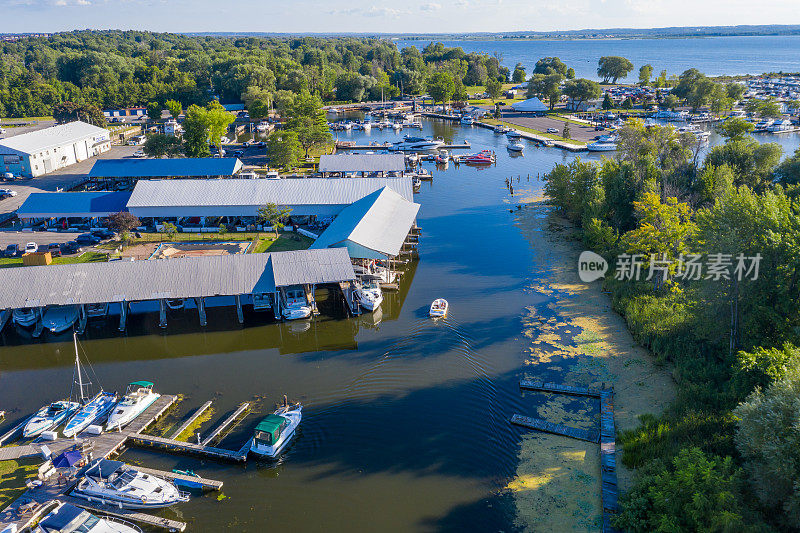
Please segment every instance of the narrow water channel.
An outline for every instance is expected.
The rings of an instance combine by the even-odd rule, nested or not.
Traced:
[[[255,399],[256,411],[223,440],[222,447],[239,448],[262,413],[267,413],[284,394],[305,404],[301,435],[277,465],[250,460],[244,467],[139,450],[126,451],[123,459],[161,469],[186,468],[225,482],[224,497],[212,492],[161,513],[190,523],[187,531],[214,532],[229,528],[233,531],[514,531],[515,504],[504,489],[514,476],[522,433],[508,424],[511,413],[531,411],[531,399],[521,396],[517,384],[524,370],[523,317],[526,306],[544,306],[554,295],[528,290],[541,270],[542,250],[533,251],[515,223],[516,200],[507,191],[504,178],[515,176],[515,188],[537,193],[543,184],[535,177],[573,154],[529,145],[521,158],[507,153],[505,138],[481,127],[464,128],[437,121],[425,121],[423,135],[442,136],[456,143],[470,140],[473,151],[486,148],[497,151],[497,165],[482,169],[461,165],[433,171],[433,183],[425,182],[415,200],[422,204],[418,220],[422,230],[419,261],[410,266],[398,293],[389,294],[380,315],[355,318],[323,317],[308,324],[274,323],[262,315],[248,314],[242,328],[233,309],[210,309],[208,327],[200,328],[194,310],[171,312],[168,329],[160,331],[155,314],[131,316],[127,334],[120,334],[113,323],[88,329],[80,342],[105,390],[121,390],[134,379],[154,380],[158,392],[184,396],[175,416],[179,418],[213,398],[216,411],[204,430],[225,418],[242,401]],[[25,340],[6,327],[0,350],[0,408],[9,412],[12,421],[69,392],[73,357],[70,337]],[[432,323],[425,314],[431,301],[440,296],[450,301],[449,319]],[[347,134],[352,139],[383,142],[403,134],[376,131]],[[533,369],[546,379],[549,369]]]

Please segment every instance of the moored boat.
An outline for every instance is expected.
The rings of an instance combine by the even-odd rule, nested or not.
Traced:
[[[23,430],[23,438],[29,438],[34,437],[39,435],[43,432],[56,428],[67,418],[80,408],[80,404],[66,400],[61,400],[49,404],[43,407],[34,415],[28,420]]]
[[[293,405],[285,404],[259,422],[255,429],[253,438],[251,439],[249,451],[254,454],[270,458],[274,458],[280,455],[295,435],[302,419],[302,405],[298,403]]]
[[[142,533],[141,529],[133,524],[118,518],[98,516],[80,508],[67,503],[62,503],[42,519],[32,533]]]
[[[53,333],[57,334],[65,331],[71,327],[77,320],[79,311],[77,305],[66,305],[64,306],[56,306],[47,308],[42,317],[42,323],[44,327]]]
[[[30,327],[36,324],[38,320],[38,316],[34,308],[20,308],[14,310],[12,314],[12,318],[15,323],[21,326],[26,327]]]
[[[122,462],[105,459],[97,459],[78,473],[79,480],[71,494],[84,499],[129,509],[145,509],[166,507],[189,500],[188,494],[180,492],[174,484],[157,476],[140,472],[134,468]]]
[[[125,395],[122,400],[118,403],[109,416],[106,428],[108,431],[116,429],[120,429],[132,421],[161,396],[152,390],[154,383],[147,381],[136,381],[129,384]]]
[[[78,398],[84,404],[70,420],[66,424],[63,431],[64,436],[68,437],[72,437],[82,431],[91,424],[101,419],[110,412],[117,402],[117,395],[114,393],[105,392],[101,390],[94,398],[87,402],[88,398],[84,392],[84,387],[91,385],[84,382],[78,353],[77,336],[74,332],[73,337],[75,352],[75,357],[76,373],[78,389]]]
[[[522,142],[518,141],[511,143],[507,146],[508,151],[509,150],[515,152],[521,152],[524,150],[525,146]]]
[[[294,285],[282,289],[282,293],[284,302],[282,313],[283,317],[289,320],[293,320],[307,318],[311,315],[312,311],[311,307],[308,303],[305,292],[302,286],[298,285]]]
[[[361,307],[369,311],[374,311],[379,307],[383,300],[383,294],[379,284],[381,278],[371,275],[365,275],[360,277],[361,285],[356,290],[356,297]]]
[[[517,140],[521,138],[521,134],[517,131],[512,129],[509,129],[506,133],[506,135],[507,139],[512,140]]]

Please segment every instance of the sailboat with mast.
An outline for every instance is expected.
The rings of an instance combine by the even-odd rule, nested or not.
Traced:
[[[84,383],[78,351],[77,340],[77,336],[73,332],[73,338],[75,350],[75,359],[77,383],[79,390],[78,394],[79,400],[83,405],[80,409],[67,423],[63,431],[64,436],[68,437],[73,437],[109,413],[117,403],[117,394],[101,390],[97,395],[90,399],[87,393],[87,387],[90,386],[90,382]]]

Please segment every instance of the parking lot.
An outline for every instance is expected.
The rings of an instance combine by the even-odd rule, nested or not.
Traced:
[[[543,132],[546,132],[548,128],[553,128],[557,129],[558,133],[553,135],[561,135],[564,128],[565,121],[553,118],[532,116],[529,114],[509,112],[503,112],[503,116],[502,120],[508,123],[533,129]],[[582,125],[570,122],[569,126],[571,138],[580,141],[589,142],[605,132],[595,130],[594,126],[590,125]]]

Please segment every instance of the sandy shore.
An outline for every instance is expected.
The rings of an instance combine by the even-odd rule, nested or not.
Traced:
[[[661,412],[674,397],[675,389],[668,369],[657,366],[648,352],[636,344],[621,317],[612,311],[609,297],[601,291],[600,282],[585,284],[577,278],[577,262],[582,246],[569,223],[553,214],[541,197],[529,197],[522,201],[524,207],[517,212],[516,225],[529,242],[539,271],[533,273],[534,282],[527,288],[542,297],[542,303],[526,308],[523,335],[529,339],[525,363],[530,366],[525,377],[582,385],[613,384],[615,392],[615,419],[618,431],[635,427],[641,414]],[[601,523],[599,449],[597,445],[530,431],[523,435],[516,478],[508,485],[516,500],[516,525],[527,531],[599,531]],[[596,400],[528,392],[538,407],[526,414],[577,427],[598,427]],[[630,486],[631,474],[621,463],[621,452],[618,450],[618,476],[622,491]]]

